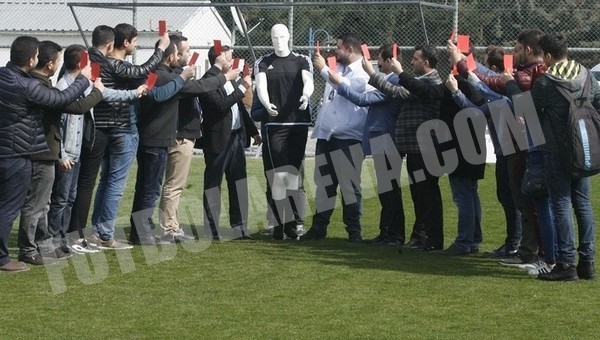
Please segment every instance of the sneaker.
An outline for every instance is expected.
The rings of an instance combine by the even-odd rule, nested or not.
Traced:
[[[545,273],[539,274],[537,278],[541,280],[548,281],[576,281],[579,279],[577,273],[576,267],[574,264],[570,264],[558,263],[553,268],[550,273]]]
[[[105,241],[103,239],[98,246],[99,249],[110,249],[121,250],[132,249],[133,247],[132,245],[120,242],[113,238],[110,239]]]
[[[53,259],[60,260],[64,260],[69,258],[73,256],[70,252],[68,253],[64,252],[61,247],[59,247],[47,253],[44,253],[43,257],[51,258]]]
[[[74,241],[69,244],[69,249],[73,252],[77,254],[96,253],[100,252],[100,248],[99,250],[98,247],[93,245],[85,239],[83,238]]]
[[[469,250],[462,248],[454,243],[445,250],[440,250],[436,252],[438,254],[448,256],[459,256],[468,255],[470,254],[470,250]]]
[[[507,250],[506,246],[504,245],[503,245],[498,248],[490,252],[484,252],[483,255],[485,257],[495,259],[503,259],[511,257],[518,251],[516,250]]]
[[[582,279],[591,280],[595,279],[596,276],[594,262],[586,261],[580,261],[577,266],[577,271],[578,277]]]
[[[102,241],[98,235],[96,235],[92,234],[87,240],[91,246],[98,247],[101,243]]]
[[[301,236],[305,234],[306,232],[304,228],[304,225],[302,224],[298,224],[296,227],[296,234],[299,236]]]
[[[173,232],[170,232],[162,236],[160,240],[171,243],[182,243],[192,241],[196,238],[186,235],[182,229],[178,229]]]
[[[32,253],[34,254],[21,254],[17,257],[19,261],[34,265],[41,265],[50,264],[54,262],[51,258],[48,258],[44,259],[41,254],[37,253]]]
[[[417,239],[412,239],[402,247],[412,249],[423,249],[424,244],[419,240]]]
[[[349,233],[348,241],[351,243],[355,243],[362,242],[363,240],[362,236],[361,236],[360,232],[353,232]]]
[[[528,274],[533,276],[537,276],[540,274],[546,274],[550,273],[554,266],[554,264],[550,265],[541,260],[536,263],[534,268],[528,270]]]
[[[383,245],[388,241],[388,237],[387,233],[382,231],[382,232],[379,233],[379,235],[372,239],[365,241],[368,243],[370,243],[374,245]]]
[[[273,226],[268,226],[263,230],[262,235],[270,236],[273,235],[275,227]]]
[[[22,272],[27,271],[30,269],[25,263],[21,262],[13,261],[11,261],[1,266],[0,267],[0,271],[9,272]]]
[[[530,264],[534,263],[524,260],[522,256],[517,252],[516,252],[509,257],[498,260],[500,264],[505,266],[520,267],[523,269],[525,269],[523,265]]]

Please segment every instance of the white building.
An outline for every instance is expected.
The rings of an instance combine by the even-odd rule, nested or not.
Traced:
[[[10,45],[15,38],[22,35],[32,35],[41,40],[51,40],[64,47],[76,43],[85,45],[75,18],[77,18],[89,45],[91,46],[91,33],[96,26],[103,24],[113,27],[120,23],[133,23],[135,17],[135,25],[138,30],[138,50],[135,57],[136,63],[144,62],[151,54],[158,35],[158,20],[166,20],[169,32],[180,32],[188,38],[193,51],[200,52],[200,60],[205,60],[203,67],[207,62],[207,51],[215,39],[221,40],[223,44],[231,44],[231,32],[214,7],[138,7],[134,14],[133,8],[110,8],[74,6],[72,12],[67,3],[91,3],[100,5],[104,3],[133,4],[131,0],[86,0],[56,1],[0,1],[0,65],[4,66],[10,57]],[[162,0],[142,0],[146,3],[182,3],[182,1]],[[210,3],[210,1],[188,2],[189,4]]]

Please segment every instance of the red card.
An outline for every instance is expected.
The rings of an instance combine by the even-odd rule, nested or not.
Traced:
[[[397,59],[398,55],[398,45],[394,43],[392,46],[392,58]]]
[[[199,53],[195,52],[192,55],[192,56],[189,61],[188,65],[191,66],[195,65],[197,60],[199,56]]]
[[[234,70],[239,68],[239,66],[240,58],[234,58],[232,65],[232,69],[234,69]]]
[[[88,64],[89,58],[88,52],[84,50],[85,51],[81,51],[80,58],[79,68],[81,69],[85,68]]]
[[[513,69],[513,55],[509,54],[505,54],[504,57],[504,67],[506,72],[512,73]]]
[[[167,30],[166,21],[164,20],[159,20],[159,36],[163,36],[166,32]]]
[[[99,77],[100,77],[100,64],[98,63],[91,63],[91,80],[94,81]]]
[[[316,43],[316,54],[320,54],[320,43],[318,40]]]
[[[453,43],[457,43],[456,42],[457,35],[456,37],[457,32],[455,28],[453,30],[452,28],[451,34],[449,38],[449,40],[453,42]]]
[[[250,76],[250,67],[248,63],[246,63],[244,64],[243,73],[243,77]]]
[[[454,75],[458,75],[459,74],[457,68],[457,67],[458,66],[454,65],[451,72],[453,76]]]
[[[336,72],[337,72],[337,61],[336,56],[331,56],[327,58],[327,63],[331,71]]]
[[[469,53],[470,45],[470,36],[468,35],[458,35],[457,42],[457,46],[458,50],[462,53]]]
[[[371,59],[370,54],[370,52],[367,45],[365,44],[361,44],[361,48],[362,52],[363,55],[366,60],[370,60]]]
[[[218,57],[222,52],[222,45],[220,40],[214,40],[214,50]]]
[[[148,74],[148,79],[147,77],[146,85],[147,85],[149,90],[153,88],[157,80],[158,76],[156,73],[152,72]]]
[[[475,60],[472,53],[468,55],[466,59],[467,65],[468,70],[471,71],[475,70],[477,68]]]

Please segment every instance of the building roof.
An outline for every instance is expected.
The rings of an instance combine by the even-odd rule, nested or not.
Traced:
[[[0,30],[8,31],[12,30],[19,31],[35,30],[40,31],[77,31],[78,29],[75,19],[67,3],[106,3],[107,0],[71,0],[67,1],[0,1]],[[205,11],[210,11],[210,7],[138,7],[136,28],[140,31],[158,31],[158,20],[166,20],[169,31],[175,31],[187,25],[190,20]],[[131,9],[114,9],[73,6],[74,11],[84,31],[91,31],[98,25],[103,24],[113,27],[118,23],[133,23],[133,13]],[[133,0],[108,0],[112,3],[132,4]],[[170,0],[143,0],[147,2],[168,3]],[[197,1],[206,3],[210,1]]]

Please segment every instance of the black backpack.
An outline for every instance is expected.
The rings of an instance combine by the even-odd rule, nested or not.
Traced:
[[[575,98],[574,94],[559,86],[556,87],[562,95],[569,103],[569,113],[567,119],[567,131],[565,140],[559,145],[561,156],[568,174],[573,178],[582,178],[591,176],[600,172],[600,115],[592,103],[591,84],[591,77],[587,75],[581,97]]]

